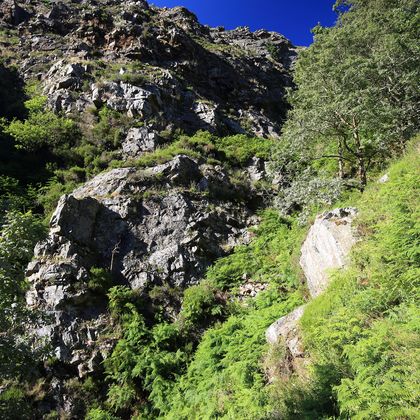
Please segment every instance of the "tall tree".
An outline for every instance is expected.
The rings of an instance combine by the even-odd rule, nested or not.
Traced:
[[[275,169],[283,173],[287,182],[308,167],[317,167],[317,162],[334,158],[337,174],[341,178],[358,178],[362,190],[367,182],[367,172],[370,167],[382,164],[386,158],[399,153],[404,149],[405,142],[419,129],[419,83],[420,79],[419,4],[418,0],[338,0],[335,6],[338,16],[337,24],[331,28],[315,27],[314,32],[314,44],[302,51],[296,65],[295,76],[296,90],[289,95],[292,108],[280,143],[274,156]]]

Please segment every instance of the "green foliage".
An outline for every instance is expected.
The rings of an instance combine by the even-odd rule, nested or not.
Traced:
[[[85,418],[85,420],[118,420],[118,417],[113,416],[112,414],[107,411],[104,410],[99,408],[95,408],[91,410],[90,409]]]
[[[3,419],[18,420],[23,419],[21,420],[31,419],[31,410],[29,402],[26,397],[24,390],[17,386],[13,385],[8,387],[0,393],[0,417]]]
[[[254,138],[243,135],[239,135],[224,137],[217,137],[208,132],[200,131],[191,137],[182,135],[176,140],[168,145],[153,152],[148,153],[144,155],[137,161],[137,165],[141,167],[151,166],[167,162],[177,155],[184,154],[193,158],[202,158],[206,159],[213,158],[226,162],[233,166],[243,166],[254,156],[268,159],[272,143],[268,140],[260,138]]]
[[[120,286],[111,288],[109,293],[111,313],[120,326],[122,336],[110,357],[106,360],[105,365],[110,385],[107,403],[117,415],[129,411],[145,418],[161,416],[172,418],[179,415],[183,387],[194,387],[196,379],[203,383],[199,398],[214,403],[213,396],[210,391],[219,380],[219,374],[230,378],[234,371],[233,381],[238,381],[238,391],[231,400],[238,402],[245,394],[247,399],[242,406],[257,412],[257,406],[251,405],[252,393],[257,392],[263,406],[268,403],[268,394],[264,387],[264,375],[261,361],[265,347],[264,330],[272,321],[299,303],[299,295],[291,293],[299,286],[295,257],[304,231],[291,221],[279,217],[277,211],[267,211],[262,217],[263,221],[250,245],[237,248],[233,254],[220,260],[208,270],[205,281],[184,291],[180,313],[175,321],[162,319],[159,312],[150,314],[140,296],[126,287]],[[257,281],[271,283],[271,288],[242,308],[233,302],[236,294],[235,289],[246,278],[251,277]],[[213,366],[214,355],[202,351],[194,352],[205,330],[210,328],[208,334],[223,345],[233,365],[227,373],[223,370],[228,364]],[[207,380],[189,373],[197,358],[209,357],[208,363],[215,368]],[[221,381],[218,389],[222,394],[231,392],[227,382]],[[194,407],[189,400],[182,403],[187,411]],[[159,301],[158,292],[154,291],[151,296]],[[241,348],[240,356],[236,358],[235,350]],[[177,397],[173,399],[174,389],[178,389]],[[227,319],[227,323],[211,328]],[[211,409],[203,405],[203,413]],[[243,414],[242,408],[238,409],[238,414]],[[231,328],[236,331],[232,337]],[[228,410],[234,411],[233,405]],[[289,291],[290,297],[285,299]]]
[[[25,102],[25,106],[28,112],[28,117],[25,121],[13,120],[9,125],[4,127],[4,131],[15,139],[17,147],[32,152],[36,151],[46,146],[59,151],[60,147],[69,147],[74,145],[74,140],[77,135],[77,127],[71,119],[58,117],[53,113],[44,109],[46,101],[46,97],[35,97]]]
[[[215,317],[220,317],[224,314],[226,304],[224,295],[210,282],[203,281],[199,285],[190,287],[185,292],[182,307],[182,321],[188,325],[205,325],[214,322]]]
[[[243,277],[262,283],[270,283],[277,287],[281,287],[288,291],[297,287],[299,283],[299,272],[297,263],[299,246],[304,237],[305,229],[299,228],[293,218],[283,218],[274,210],[266,210],[262,215],[262,221],[254,233],[255,237],[249,245],[237,247],[232,255],[219,260],[208,270],[207,278],[222,289],[237,286],[243,281]]]
[[[30,374],[31,368],[30,353],[24,340],[20,339],[17,334],[22,333],[23,327],[29,316],[24,306],[23,293],[25,289],[24,270],[27,264],[31,259],[36,242],[44,236],[45,229],[39,218],[30,213],[8,212],[0,231],[0,369],[2,373],[2,379],[13,378]]]
[[[418,151],[416,150],[390,168],[388,183],[371,185],[357,204],[361,212],[357,223],[363,240],[354,248],[351,266],[346,270],[334,274],[334,281],[326,293],[309,304],[302,321],[302,325],[307,348],[313,357],[312,392],[316,395],[308,396],[299,409],[304,409],[309,397],[312,402],[305,408],[322,415],[333,415],[336,409],[330,406],[328,411],[319,403],[334,398],[343,416],[360,419],[383,418],[412,418],[419,404],[418,374],[420,361],[418,357],[419,336],[418,309],[415,305],[418,300],[420,265],[419,242],[419,208],[417,199],[419,191]]]
[[[279,61],[281,58],[281,53],[278,46],[275,45],[270,43],[271,44],[266,45],[266,48],[270,55],[273,60]]]
[[[223,152],[227,160],[237,164],[244,165],[254,156],[268,160],[271,151],[272,143],[270,140],[259,138],[251,138],[247,135],[238,135],[223,137],[217,137],[213,140],[218,151]]]
[[[89,273],[88,288],[96,292],[106,294],[112,285],[113,283],[111,274],[108,270],[101,268],[96,267],[92,267]]]
[[[185,376],[182,377],[172,397],[171,409],[164,418],[173,419],[212,418],[230,418],[259,419],[266,418],[273,409],[270,404],[269,391],[266,386],[262,359],[267,346],[264,334],[266,329],[274,320],[290,311],[300,300],[297,294],[292,294],[284,301],[275,304],[263,309],[252,309],[238,315],[233,315],[224,323],[208,331],[204,335]]]
[[[355,179],[362,190],[366,184],[368,171],[377,168],[381,169],[388,158],[399,155],[405,147],[407,141],[419,129],[418,90],[420,49],[418,43],[419,3],[415,0],[351,0],[337,2],[337,8],[341,11],[337,24],[331,28],[315,27],[315,42],[307,49],[301,51],[296,65],[294,79],[298,88],[289,95],[292,107],[280,141],[276,146],[273,157],[273,171],[279,175],[289,209],[300,210],[303,205],[300,192],[309,179],[319,178],[321,183],[327,186],[331,178],[339,178],[344,186],[356,186]],[[316,189],[308,188],[306,192],[309,201],[314,200],[316,205],[333,201],[337,196],[335,187],[331,196],[319,197]]]
[[[150,415],[158,410],[164,410],[166,402],[166,396],[169,392],[177,375],[182,371],[186,359],[186,355],[181,334],[176,324],[169,324],[165,323],[157,324],[151,328],[147,328],[143,316],[135,309],[134,305],[126,304],[125,313],[122,318],[123,336],[118,342],[111,356],[106,360],[105,365],[108,378],[112,383],[108,392],[108,404],[115,411],[133,409],[141,406],[142,414]],[[143,393],[149,394],[149,398],[153,405],[141,403]],[[124,292],[120,289],[120,293]]]

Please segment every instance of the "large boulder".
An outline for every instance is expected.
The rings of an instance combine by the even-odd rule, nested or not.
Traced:
[[[317,217],[309,232],[301,250],[300,264],[304,272],[311,297],[315,298],[329,287],[329,270],[344,267],[347,262],[348,255],[357,238],[353,228],[352,223],[357,214],[357,208],[339,208],[324,213]],[[296,372],[301,376],[305,376],[308,359],[300,335],[299,322],[304,313],[305,304],[287,315],[282,317],[272,324],[266,331],[266,340],[272,346],[280,345],[284,346],[285,352],[283,359],[278,361],[278,366],[267,373],[271,379],[279,375],[289,376],[292,372]]]
[[[100,291],[92,285],[92,268],[106,270],[112,277],[112,284],[124,284],[146,295],[151,288],[163,284],[183,288],[198,282],[212,262],[226,254],[229,249],[248,240],[247,227],[255,222],[255,217],[243,206],[225,201],[210,201],[208,196],[190,192],[191,182],[199,182],[205,175],[196,163],[187,156],[180,155],[167,163],[143,170],[132,168],[119,168],[100,174],[70,194],[62,197],[50,222],[50,231],[47,239],[36,246],[34,260],[28,265],[27,274],[30,287],[26,296],[28,306],[49,315],[40,325],[30,327],[34,335],[50,343],[57,359],[69,369],[83,376],[99,368],[101,360],[106,357],[113,345],[112,324],[107,311],[106,290]]]
[[[122,149],[125,156],[133,158],[138,157],[143,153],[152,151],[156,149],[162,143],[162,139],[152,130],[151,130],[146,127],[134,127],[129,130],[125,139],[122,144]]]
[[[105,105],[116,111],[125,112],[131,116],[142,116],[140,117],[150,116],[154,111],[158,111],[162,105],[159,89],[157,87],[145,88],[140,87],[124,82],[111,82],[103,85],[92,85],[92,94],[91,99],[94,104],[98,107]]]
[[[332,269],[338,269],[345,266],[350,250],[357,240],[356,234],[352,226],[352,223],[357,214],[356,208],[339,208],[327,212],[317,217],[309,232],[301,250],[300,264],[306,277],[307,285],[312,299],[325,291],[329,283],[329,271]]]
[[[275,357],[267,367],[266,374],[270,382],[279,377],[287,378],[294,373],[302,377],[306,375],[307,366],[309,361],[308,356],[305,352],[300,333],[299,322],[304,313],[305,306],[302,305],[287,315],[274,322],[266,331],[266,339],[270,346],[269,354],[274,351]],[[280,358],[278,351],[279,346],[282,350]]]

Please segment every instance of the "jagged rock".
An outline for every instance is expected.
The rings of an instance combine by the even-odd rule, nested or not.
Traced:
[[[252,157],[251,161],[249,166],[247,166],[247,171],[250,177],[251,181],[259,181],[263,180],[267,177],[266,168],[266,163],[263,159],[256,157]]]
[[[298,323],[303,315],[305,307],[303,304],[287,315],[274,322],[266,331],[266,338],[268,342],[273,345],[279,342],[279,340],[283,340],[287,349],[293,357],[301,357],[304,353],[299,338]]]
[[[126,112],[132,116],[138,115],[142,116],[146,116],[151,114],[153,110],[159,109],[162,103],[159,90],[156,88],[149,90],[126,83],[122,82],[112,82],[99,87],[96,85],[92,85],[92,93],[91,100],[98,107],[99,107],[105,104],[110,108],[119,111]]]
[[[183,155],[178,155],[171,161],[162,165],[157,166],[148,171],[159,177],[164,177],[168,180],[174,185],[178,185],[189,186],[194,183],[199,181],[202,177],[202,175],[199,169],[198,164],[187,156]]]
[[[147,125],[159,131],[172,124],[190,134],[202,128],[219,134],[242,133],[265,136],[278,136],[287,110],[284,88],[292,86],[291,67],[296,56],[296,49],[281,35],[263,30],[252,32],[247,28],[232,30],[213,29],[200,24],[195,16],[184,8],[164,9],[148,6],[146,2],[118,2],[109,0],[100,4],[110,13],[102,13],[95,0],[84,0],[82,6],[76,2],[55,2],[48,8],[40,1],[33,0],[24,4],[31,13],[22,15],[21,8],[9,0],[1,5],[3,20],[19,22],[20,46],[10,46],[10,53],[14,56],[25,79],[41,77],[51,110],[64,113],[85,112],[93,103],[98,107],[106,106],[137,119],[146,120]],[[92,65],[83,74],[78,70],[88,62]],[[129,83],[131,73],[139,79]],[[114,66],[126,69],[120,75]],[[141,67],[133,66],[134,62],[142,62]],[[93,87],[89,92],[88,83]]]
[[[92,239],[95,226],[96,217],[99,211],[99,202],[92,198],[88,197],[82,200],[78,200],[71,195],[69,196],[63,196],[59,202],[56,210],[50,222],[51,232],[75,242],[87,245],[89,245]]]
[[[200,120],[201,120],[206,124],[211,127],[217,127],[218,121],[217,110],[217,106],[216,106],[199,101],[195,103],[193,109],[196,114]]]
[[[162,139],[154,132],[150,130],[146,127],[142,127],[138,128],[133,128],[129,130],[125,139],[122,144],[122,149],[125,156],[130,157],[137,157],[141,154],[145,152],[149,152],[154,150],[162,143]]]
[[[85,197],[100,198],[104,198],[107,196],[116,196],[120,195],[130,181],[131,177],[135,172],[135,168],[119,168],[104,172],[89,181],[74,191],[73,195],[80,200]]]
[[[266,291],[269,285],[267,283],[263,283],[255,282],[251,280],[249,280],[244,283],[240,285],[237,293],[237,297],[241,300],[249,298],[253,298],[257,296],[260,292]],[[245,276],[244,280],[247,280]]]
[[[302,247],[301,253],[300,264],[304,272],[311,297],[316,297],[326,289],[329,283],[328,270],[345,267],[348,255],[352,247],[357,240],[354,230],[352,228],[352,223],[357,214],[356,208],[343,208],[329,211],[317,217]]]
[[[28,306],[49,314],[49,318],[40,326],[32,327],[32,333],[40,339],[49,341],[58,360],[75,369],[81,377],[96,370],[113,346],[112,336],[103,350],[100,338],[111,325],[105,296],[89,288],[90,271],[91,267],[102,267],[112,272],[115,283],[130,285],[133,289],[146,290],[156,285],[167,284],[184,288],[199,281],[212,261],[224,255],[227,249],[248,240],[247,226],[256,222],[246,208],[227,202],[210,201],[204,197],[194,197],[188,192],[191,182],[199,182],[204,176],[197,163],[182,154],[169,162],[149,169],[119,168],[99,175],[69,195],[62,196],[51,220],[48,238],[36,246],[34,260],[29,264],[27,272],[30,288],[25,296]],[[163,191],[147,197],[144,192],[163,187]]]
[[[67,90],[77,90],[81,88],[83,84],[83,78],[90,71],[89,65],[77,63],[68,63],[64,60],[60,60],[52,66],[45,76],[45,91],[51,95],[56,94],[56,92],[60,90],[65,93],[68,93]]]
[[[13,25],[18,25],[26,21],[31,17],[30,13],[20,6],[16,0],[5,0],[0,6],[0,21]]]

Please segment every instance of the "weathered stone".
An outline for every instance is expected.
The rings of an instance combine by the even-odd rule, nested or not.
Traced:
[[[357,210],[353,208],[345,208],[343,209],[336,209],[325,213],[317,217],[302,247],[301,253],[300,264],[304,272],[311,297],[316,297],[326,289],[329,283],[329,270],[341,268],[345,266],[349,252],[357,240],[356,234],[352,228],[352,223],[357,214]]]
[[[73,196],[63,196],[60,200],[50,223],[52,232],[76,242],[88,245],[92,239],[95,225],[96,216],[99,210],[99,203],[95,199],[88,197],[82,200],[78,200]]]
[[[164,177],[169,180],[172,184],[177,185],[190,186],[191,184],[200,180],[202,176],[199,170],[197,163],[191,159],[187,156],[183,155],[178,155],[171,161],[165,164],[157,166],[151,169],[150,172],[161,177]]]
[[[97,176],[71,194],[62,197],[50,222],[50,234],[46,240],[38,244],[35,250],[35,259],[28,267],[30,288],[26,296],[28,306],[52,315],[41,326],[33,327],[32,332],[39,338],[50,342],[58,359],[65,364],[76,368],[79,375],[83,376],[97,369],[101,361],[112,348],[112,339],[105,351],[100,349],[100,339],[110,322],[107,311],[106,297],[89,289],[90,269],[95,266],[106,268],[111,272],[116,283],[129,285],[141,292],[155,285],[167,284],[184,288],[199,281],[212,261],[224,255],[227,249],[248,240],[247,225],[255,222],[248,210],[232,203],[218,202],[216,206],[210,207],[210,202],[204,197],[194,199],[188,192],[191,182],[199,182],[210,169],[203,166],[203,173],[196,162],[186,156],[180,155],[169,162],[146,170],[131,168],[115,169]],[[143,198],[142,193],[154,188],[167,188],[163,194]]]
[[[145,127],[141,127],[139,128],[134,128],[130,129],[122,145],[122,149],[124,154],[128,157],[137,157],[143,153],[152,151],[156,149],[161,142],[160,137],[154,132]]]
[[[266,163],[263,159],[256,157],[252,157],[251,161],[249,166],[247,166],[247,171],[250,177],[251,181],[260,181],[265,179],[267,175],[266,170]]]
[[[162,104],[158,88],[146,89],[123,82],[112,82],[100,87],[96,85],[92,85],[92,91],[91,100],[98,107],[105,104],[110,108],[122,112],[126,112],[131,116],[139,115],[142,116],[149,116],[154,110],[158,110]]]
[[[299,334],[298,327],[298,323],[304,312],[305,306],[300,306],[292,312],[273,323],[266,331],[266,339],[271,344],[277,344],[281,338],[293,357],[298,357],[302,356],[303,352],[301,344],[299,343],[298,334]]]
[[[0,7],[0,21],[10,24],[14,25],[18,25],[30,19],[31,15],[30,13],[20,6],[16,0],[4,0]]]
[[[194,104],[193,110],[201,121],[202,120],[205,124],[211,127],[217,127],[218,123],[217,106],[207,103],[201,102],[203,101],[199,101]]]

